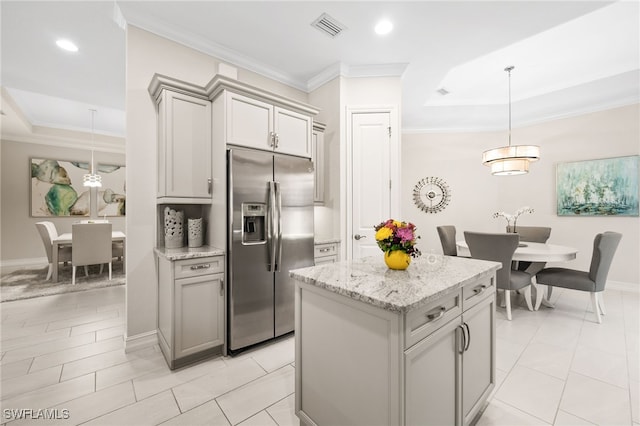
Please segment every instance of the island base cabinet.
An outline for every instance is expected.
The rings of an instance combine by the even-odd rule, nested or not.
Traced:
[[[450,322],[406,351],[405,352],[406,425],[454,425],[459,424],[457,409],[457,387],[456,379],[459,375],[460,361],[458,354],[458,345],[459,319]]]
[[[495,287],[491,284],[494,278],[469,284],[476,287],[478,291],[468,291],[467,286],[408,314],[389,311],[301,282],[296,282],[296,413],[304,425],[471,425],[485,406],[488,397],[495,385]],[[407,330],[411,330],[416,315],[428,318],[430,332],[417,341],[407,338]],[[463,301],[461,310],[459,302],[468,293],[472,294]]]
[[[472,423],[475,417],[484,409],[484,405],[490,393],[495,386],[495,292],[491,292],[487,297],[473,307],[463,312],[463,324],[466,324],[465,349],[462,353],[462,394],[463,424],[467,425]]]
[[[400,425],[400,399],[399,390],[400,366],[398,348],[400,344],[399,337],[400,324],[397,315],[338,295],[311,287],[301,287],[296,283],[296,410],[302,425]]]

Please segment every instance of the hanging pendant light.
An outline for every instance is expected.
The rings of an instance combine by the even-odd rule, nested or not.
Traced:
[[[515,66],[510,66],[504,69],[508,72],[509,78],[509,125],[508,146],[504,146],[492,149],[484,152],[482,159],[484,165],[491,167],[491,173],[494,175],[515,175],[528,173],[530,162],[539,160],[540,153],[538,146],[532,145],[511,145],[511,72]]]
[[[88,187],[102,187],[101,176],[95,173],[94,162],[94,117],[96,110],[90,108],[91,114],[91,142],[92,146],[91,151],[91,156],[90,173],[83,176],[83,186]]]

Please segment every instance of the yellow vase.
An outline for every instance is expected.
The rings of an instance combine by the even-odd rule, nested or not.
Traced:
[[[409,265],[411,261],[411,256],[405,252],[401,250],[394,250],[390,252],[385,252],[384,257],[385,262],[387,266],[391,269],[396,270],[405,270]]]

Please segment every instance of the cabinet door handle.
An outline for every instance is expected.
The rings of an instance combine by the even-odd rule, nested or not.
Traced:
[[[444,315],[446,311],[446,308],[444,307],[440,307],[438,311],[439,312],[428,314],[425,316],[431,321],[436,321],[441,319]]]
[[[323,253],[328,252],[332,249],[328,248],[322,248],[318,250],[320,251],[319,252]]]
[[[198,270],[211,268],[209,267],[212,265],[208,264],[200,264],[198,265],[193,265],[189,268],[192,270]]]
[[[275,148],[278,148],[279,144],[279,135],[276,133],[274,133],[274,140]]]
[[[222,278],[220,281],[220,295],[223,296],[224,294],[224,281]]]
[[[269,146],[274,147],[275,147],[275,134],[273,131],[269,133]]]
[[[467,351],[469,348],[471,340],[470,330],[468,324],[466,323],[463,324],[466,331],[466,335],[465,342],[464,351]]]
[[[211,194],[212,192],[212,179],[210,178],[207,179],[208,189],[208,194]]]
[[[485,291],[487,287],[486,285],[482,285],[477,287],[473,290],[476,296],[477,295],[478,295]]]
[[[460,354],[464,353],[466,345],[466,336],[465,329],[462,324],[457,327],[460,330],[461,340],[458,350]]]

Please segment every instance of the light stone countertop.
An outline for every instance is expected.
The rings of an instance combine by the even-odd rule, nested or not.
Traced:
[[[324,244],[339,243],[341,242],[340,238],[330,237],[317,237],[317,235],[314,239],[314,245]]]
[[[155,247],[155,253],[159,256],[161,256],[171,261],[206,257],[224,255],[226,251],[215,247],[205,245],[195,248],[190,248],[186,246],[179,248],[173,248]]]
[[[406,271],[397,271],[388,269],[382,255],[351,261],[346,261],[298,269],[290,271],[290,276],[297,280],[389,311],[406,313],[457,290],[482,276],[491,275],[501,268],[501,263],[433,254],[425,254],[413,260]]]

